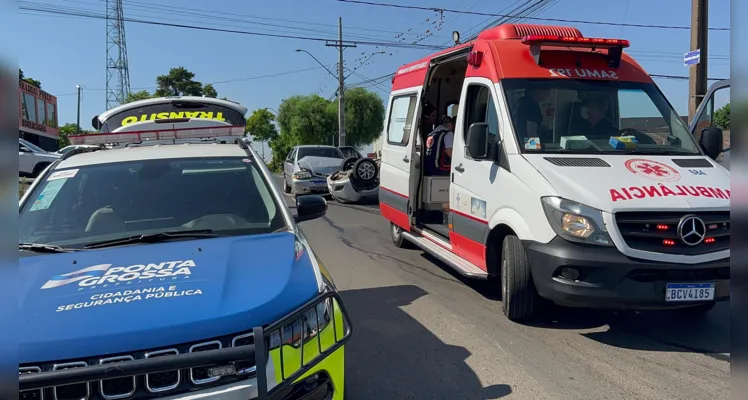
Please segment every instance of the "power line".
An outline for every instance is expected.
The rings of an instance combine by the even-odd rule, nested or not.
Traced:
[[[215,28],[201,26],[171,23],[129,18],[124,18],[125,22],[148,25],[160,26],[216,32],[240,34],[263,37],[268,37],[323,42],[331,42],[336,40],[332,38],[312,37],[305,36],[276,34],[249,31]],[[21,5],[20,10],[37,12],[42,14],[63,15],[73,16],[83,18],[102,19],[106,19],[105,15],[98,14],[87,11],[74,11],[62,9],[46,8],[38,8]],[[418,44],[411,44],[392,42],[358,41],[349,41],[350,44],[384,47],[395,47],[417,49],[424,49],[443,50],[441,46]]]
[[[375,6],[426,11],[431,11],[444,12],[482,16],[489,16],[507,18],[525,17],[502,14],[489,13],[441,8],[385,3],[357,0],[334,0],[339,2]],[[559,22],[611,26],[645,28],[670,29],[690,30],[690,26],[656,25],[622,23],[598,21],[562,19],[556,18],[527,17],[525,18],[538,21]],[[709,28],[709,30],[718,31],[730,31],[730,28]]]

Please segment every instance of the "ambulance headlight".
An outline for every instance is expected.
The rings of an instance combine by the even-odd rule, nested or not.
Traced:
[[[613,243],[607,231],[603,220],[601,211],[586,205],[567,200],[559,197],[543,197],[541,200],[546,215],[551,226],[558,235],[567,240],[576,242],[606,246],[611,246]]]

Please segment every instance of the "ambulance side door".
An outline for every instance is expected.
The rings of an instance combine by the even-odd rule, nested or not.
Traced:
[[[496,97],[494,85],[490,80],[483,78],[467,78],[464,84],[455,129],[452,162],[450,194],[450,221],[452,225],[451,240],[454,252],[481,268],[486,268],[485,251],[485,243],[489,230],[488,221],[498,206],[498,198],[505,194],[501,178],[507,173],[500,165],[490,160],[476,160],[471,158],[466,146],[466,138],[469,127],[476,123],[484,123],[488,125],[489,143],[496,143],[501,139]]]
[[[385,218],[406,230],[410,230],[410,196],[411,164],[415,162],[413,155],[413,147],[416,142],[414,133],[418,125],[416,119],[418,115],[417,108],[420,89],[414,88],[392,93],[387,111],[382,141],[382,149],[380,173],[380,188],[379,192],[380,210]]]

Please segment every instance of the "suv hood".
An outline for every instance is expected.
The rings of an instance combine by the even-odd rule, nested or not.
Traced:
[[[20,258],[20,311],[23,321],[20,327],[19,363],[37,363],[55,360],[76,359],[151,349],[249,331],[252,327],[276,321],[319,293],[319,284],[307,251],[297,260],[295,254],[295,236],[291,233],[274,234],[136,245],[114,248]]]
[[[339,169],[343,161],[342,159],[325,157],[307,156],[298,160],[299,167],[308,169],[314,174],[320,174],[326,177]]]
[[[58,159],[63,156],[61,154],[53,152],[48,152],[44,153],[40,152],[38,152],[33,154],[37,157],[38,157],[54,159]]]
[[[701,156],[696,157],[672,156],[637,156],[605,155],[597,156],[577,155],[573,156],[550,154],[525,154],[525,158],[543,175],[558,192],[559,196],[611,213],[625,209],[654,210],[699,208],[704,209],[730,209],[730,176],[728,172],[708,158]],[[681,167],[672,160],[689,160],[678,162],[682,165],[701,163],[702,167]],[[556,165],[547,159],[560,159],[563,166]],[[611,166],[593,166],[592,161],[601,164],[601,160]]]

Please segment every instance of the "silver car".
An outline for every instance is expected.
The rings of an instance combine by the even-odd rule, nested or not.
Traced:
[[[328,194],[327,177],[340,168],[344,158],[343,154],[337,147],[320,145],[301,145],[293,148],[289,153],[284,163],[283,174],[284,193],[292,193],[296,196],[306,194]]]

